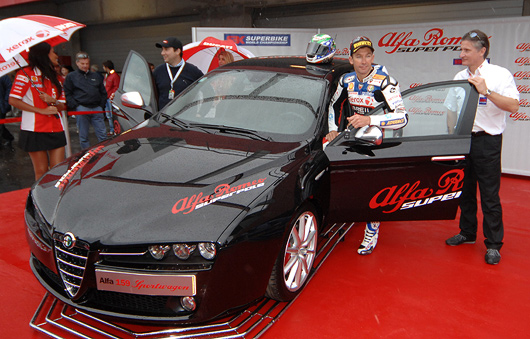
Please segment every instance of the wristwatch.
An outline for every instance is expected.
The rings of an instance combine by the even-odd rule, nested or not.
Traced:
[[[487,97],[487,96],[491,95],[492,92],[488,89],[487,88],[485,96]]]

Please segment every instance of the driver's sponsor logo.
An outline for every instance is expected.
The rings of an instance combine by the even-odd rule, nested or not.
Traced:
[[[355,76],[351,76],[344,79],[345,84],[346,83],[350,83],[354,81],[355,80]]]
[[[375,101],[373,97],[361,95],[358,95],[350,91],[349,96],[349,102],[352,106],[356,106],[367,107],[371,108],[375,107]]]
[[[399,119],[395,119],[387,121],[382,121],[381,123],[381,127],[386,127],[394,125],[401,124],[405,123],[405,119],[403,118]]]
[[[225,40],[230,40],[235,41],[236,45],[251,46],[291,46],[291,34],[229,34],[224,34]]]
[[[24,75],[20,74],[16,76],[16,80],[21,81],[25,83],[27,83],[29,81],[28,77],[27,77]]]
[[[239,185],[230,186],[229,184],[221,184],[216,187],[213,194],[205,194],[201,192],[188,197],[182,198],[175,203],[172,209],[172,214],[177,214],[181,212],[184,214],[188,214],[198,209],[216,202],[219,201],[224,200],[238,194],[246,192],[263,187],[265,183],[266,178],[262,178],[255,180],[246,182]]]
[[[400,186],[396,185],[384,188],[374,195],[368,204],[371,209],[382,209],[382,213],[393,213],[397,211],[431,205],[437,203],[452,200],[460,197],[463,184],[464,173],[464,169],[455,169],[442,174],[438,181],[438,188],[433,188],[423,185],[420,180],[413,183],[407,183]]]

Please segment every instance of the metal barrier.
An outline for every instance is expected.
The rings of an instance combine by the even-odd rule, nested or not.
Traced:
[[[158,325],[141,325],[122,322],[118,319],[111,320],[82,311],[63,303],[46,292],[29,325],[40,332],[57,339],[77,337],[86,338],[110,338],[114,339],[127,338],[144,338],[148,339],[175,338],[258,338],[266,332],[286,311],[297,298],[289,302],[280,302],[264,297],[248,308],[230,317],[216,320],[204,325],[175,327]],[[327,240],[319,247],[313,268],[308,279],[308,283],[337,245],[355,223],[349,224],[335,224],[320,238]]]

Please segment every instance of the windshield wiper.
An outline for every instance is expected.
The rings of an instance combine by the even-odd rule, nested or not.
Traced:
[[[257,131],[241,128],[222,125],[202,124],[193,123],[189,125],[192,127],[198,127],[208,129],[215,129],[223,133],[228,134],[241,135],[250,137],[256,140],[268,141],[272,141],[272,138],[260,135]]]
[[[166,119],[163,123],[167,122],[169,120],[176,125],[184,129],[188,129],[189,127],[188,125],[183,122],[179,119],[174,116],[169,115],[165,113],[160,113],[160,115]]]

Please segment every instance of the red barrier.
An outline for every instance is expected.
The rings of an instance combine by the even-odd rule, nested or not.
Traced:
[[[16,118],[12,118],[0,119],[0,124],[4,124],[13,123],[21,122],[22,120],[22,118],[20,117],[14,117]]]
[[[108,111],[69,111],[67,112],[68,116],[80,115],[95,114],[101,113],[105,113]],[[14,117],[16,118],[12,118],[0,119],[0,124],[4,124],[21,122],[22,118],[20,117]]]
[[[101,113],[105,113],[108,111],[68,111],[68,115],[70,116],[77,115],[96,114]]]

